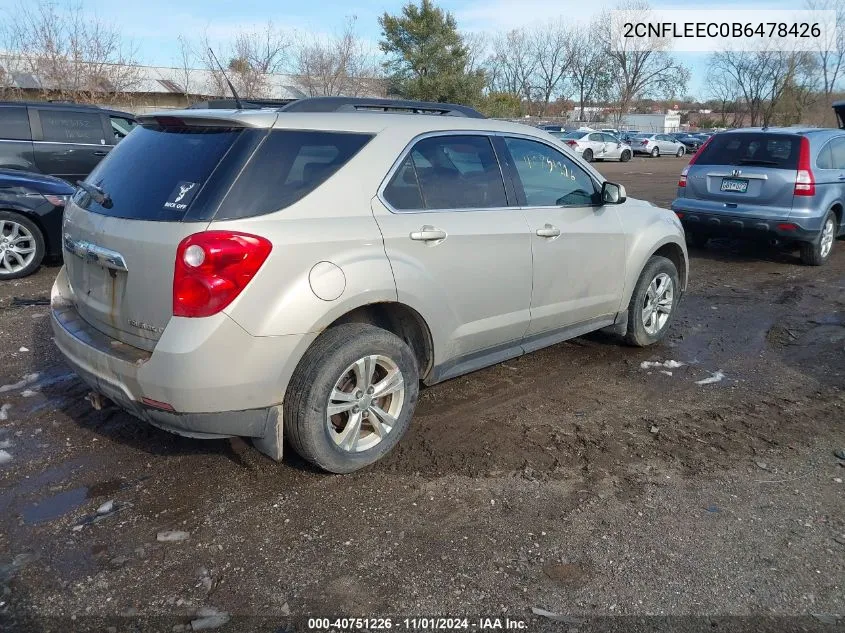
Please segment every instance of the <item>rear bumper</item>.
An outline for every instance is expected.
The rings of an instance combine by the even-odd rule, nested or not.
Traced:
[[[673,203],[673,208],[679,215],[684,214],[680,218],[686,232],[717,236],[737,236],[753,239],[770,240],[775,239],[793,241],[811,241],[818,236],[818,230],[812,230],[802,227],[797,223],[787,219],[779,220],[768,218],[764,219],[738,215],[718,214],[695,211],[683,211],[680,206],[677,210]]]
[[[263,438],[271,432],[291,374],[316,334],[254,338],[223,313],[204,319],[171,319],[152,353],[111,339],[89,325],[81,318],[73,305],[63,267],[54,285],[51,302],[51,319],[56,344],[73,370],[94,390],[104,395],[135,416],[152,424],[180,434],[196,437],[222,437],[235,435]],[[174,411],[148,406],[142,402],[143,398],[170,405]]]

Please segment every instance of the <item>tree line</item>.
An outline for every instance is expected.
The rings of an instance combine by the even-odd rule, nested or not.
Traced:
[[[359,35],[357,20],[351,16],[337,33],[318,35],[283,29],[270,22],[253,30],[243,30],[225,43],[213,41],[207,32],[194,39],[179,37],[175,82],[186,97],[227,93],[226,80],[209,51],[215,50],[237,90],[245,99],[269,96],[271,75],[294,75],[298,87],[309,96],[384,94],[431,101],[448,101],[474,105],[493,117],[556,116],[575,108],[578,120],[589,120],[588,105],[603,105],[609,122],[618,125],[621,117],[644,99],[675,100],[686,94],[692,72],[671,53],[668,41],[656,38],[628,41],[621,49],[610,40],[613,14],[605,9],[587,23],[574,23],[561,18],[499,33],[463,32],[452,15],[430,0],[411,0],[396,14],[385,13],[378,18],[381,34],[377,49]],[[45,0],[22,2],[0,20],[0,50],[5,51],[3,67],[36,76],[53,97],[95,101],[105,92],[123,93],[141,81],[137,46],[122,35],[118,27],[88,15],[81,4],[59,5]],[[835,11],[837,36],[835,50],[797,51],[723,51],[712,54],[707,64],[706,93],[699,96],[715,105],[714,123],[730,126],[794,123],[826,110],[842,82],[845,53],[845,0],[806,0],[805,8]],[[615,7],[648,19],[650,8],[646,0],[623,0]],[[0,69],[0,89],[13,83]]]

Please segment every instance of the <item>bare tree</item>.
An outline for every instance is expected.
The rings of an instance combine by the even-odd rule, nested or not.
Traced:
[[[515,94],[525,101],[531,102],[536,94],[536,73],[538,66],[536,51],[531,35],[525,29],[517,29],[504,33],[500,33],[493,38],[492,45],[493,54],[488,61],[488,73],[493,89],[499,92]]]
[[[289,63],[288,56],[293,40],[290,34],[275,27],[272,22],[268,22],[261,30],[239,32],[227,48],[215,50],[206,32],[201,39],[201,60],[213,79],[215,94],[225,94],[229,92],[225,77],[211,55],[210,50],[214,50],[221,63],[227,66],[226,73],[241,97],[250,98],[267,97],[269,90],[269,75],[279,73]]]
[[[191,44],[183,34],[178,37],[179,50],[178,63],[178,85],[182,90],[185,97],[186,103],[190,103],[192,93],[192,89],[197,90],[193,84],[194,70],[196,59],[196,54]]]
[[[57,97],[86,101],[101,101],[104,95],[127,92],[140,81],[140,70],[135,59],[135,51],[132,43],[126,40],[118,29],[85,13],[82,4],[72,4],[63,7],[44,1],[33,3],[22,3],[10,10],[3,26],[8,56],[16,70],[32,74],[45,92]]]
[[[541,114],[545,114],[552,96],[565,96],[565,87],[572,70],[573,61],[572,42],[572,29],[560,19],[537,28],[534,32],[534,36],[536,63],[536,78],[537,92],[542,101],[543,109]]]
[[[825,26],[834,29],[835,36],[833,42],[818,41],[818,48],[814,53],[818,63],[818,69],[821,73],[823,94],[829,102],[841,74],[845,60],[845,2],[841,0],[806,0],[805,5],[809,10],[822,11],[833,11],[835,16],[833,23]],[[827,48],[832,43],[833,48]]]
[[[651,37],[647,38],[623,38],[619,41],[607,40],[606,52],[612,64],[614,79],[612,86],[619,110],[614,118],[617,126],[635,99],[651,96],[658,96],[669,98],[684,92],[689,78],[689,71],[674,59],[668,51],[669,41],[662,38]],[[644,0],[630,0],[618,5],[618,9],[626,12],[626,19],[620,14],[609,14],[605,13],[601,21],[611,27],[609,31],[611,38],[622,30],[620,21],[648,22],[650,7]]]
[[[610,60],[606,53],[604,44],[599,35],[603,27],[600,23],[594,22],[584,26],[580,26],[574,29],[571,35],[571,55],[572,59],[570,68],[571,82],[578,99],[579,113],[579,120],[585,121],[585,103],[606,98],[608,93],[611,78],[610,73]]]
[[[727,50],[713,54],[710,63],[709,76],[721,84],[731,85],[740,97],[748,115],[750,126],[770,125],[781,101],[786,94],[813,93],[813,63],[810,55],[806,53],[762,49],[754,51],[741,51]]]
[[[708,70],[706,81],[710,97],[718,103],[718,110],[721,115],[720,125],[724,127],[736,127],[740,125],[742,114],[739,107],[741,96],[740,88],[732,78],[727,73],[721,72],[711,66]]]
[[[485,32],[465,32],[460,34],[467,52],[467,59],[466,70],[471,73],[483,67],[487,56],[487,50],[490,44],[489,37]]]
[[[345,28],[340,34],[315,40],[312,35],[302,37],[293,56],[292,68],[305,92],[310,96],[330,96],[339,95],[356,96],[380,91],[376,81],[379,65],[373,54],[357,34],[355,26],[357,20],[353,17],[346,20]]]

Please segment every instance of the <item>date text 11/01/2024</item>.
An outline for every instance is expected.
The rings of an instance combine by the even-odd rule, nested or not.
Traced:
[[[312,631],[341,632],[363,630],[389,630],[393,629],[438,631],[443,630],[527,630],[527,624],[525,620],[507,618],[493,617],[465,618],[437,617],[415,617],[411,618],[309,618],[307,622],[307,628]]]

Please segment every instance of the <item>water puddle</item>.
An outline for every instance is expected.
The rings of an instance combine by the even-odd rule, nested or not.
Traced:
[[[21,510],[21,515],[25,524],[34,525],[59,518],[82,505],[89,497],[89,491],[87,487],[83,486],[59,493],[51,497],[43,498],[24,506]]]

